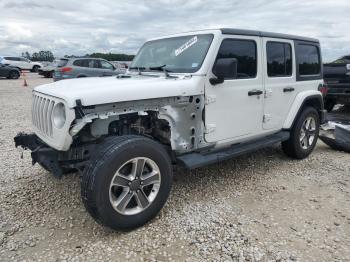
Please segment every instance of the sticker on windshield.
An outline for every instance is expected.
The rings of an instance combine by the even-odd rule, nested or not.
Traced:
[[[189,48],[196,43],[198,39],[197,36],[194,36],[194,37],[190,39],[185,43],[177,49],[175,51],[175,56],[178,56],[179,55]]]

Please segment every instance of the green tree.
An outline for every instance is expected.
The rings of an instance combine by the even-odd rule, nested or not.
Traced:
[[[40,51],[38,52],[34,52],[32,55],[31,60],[34,61],[47,61],[52,62],[54,60],[54,56],[52,52],[50,51]]]

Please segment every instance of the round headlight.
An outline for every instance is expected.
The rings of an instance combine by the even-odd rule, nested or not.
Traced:
[[[64,126],[66,119],[65,107],[63,103],[60,103],[56,104],[53,110],[52,117],[53,122],[56,128],[60,129],[61,128]]]

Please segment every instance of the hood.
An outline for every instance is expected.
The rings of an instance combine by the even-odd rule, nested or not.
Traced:
[[[103,104],[126,101],[131,101],[165,97],[183,96],[196,95],[204,93],[204,76],[181,76],[176,78],[161,76],[133,76],[130,78],[118,78],[113,76],[110,77],[76,78],[78,79],[63,80],[52,83],[39,86],[34,89],[34,91],[53,96],[65,100],[68,106],[72,108],[76,106],[76,100],[80,99],[83,106]]]

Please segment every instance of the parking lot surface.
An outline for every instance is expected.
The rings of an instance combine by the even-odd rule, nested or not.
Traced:
[[[129,232],[114,232],[99,225],[87,214],[80,199],[80,179],[78,174],[71,174],[58,180],[38,165],[32,166],[29,152],[25,152],[21,158],[22,150],[14,148],[13,137],[20,131],[31,132],[31,92],[34,86],[53,81],[29,72],[26,77],[29,87],[23,87],[23,76],[18,80],[0,79],[0,189],[0,261],[172,261],[267,261],[349,261],[350,255],[350,154],[334,151],[319,141],[313,154],[305,160],[298,161],[287,158],[278,146],[194,171],[178,170],[175,175],[171,197],[157,218],[142,228]]]

